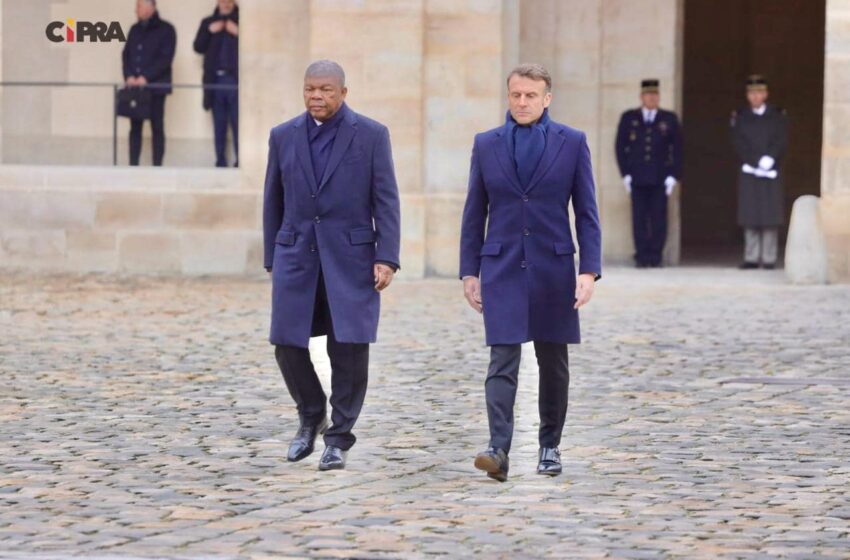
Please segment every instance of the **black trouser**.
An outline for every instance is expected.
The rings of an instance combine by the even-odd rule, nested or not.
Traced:
[[[154,166],[161,166],[164,154],[165,146],[164,121],[164,107],[166,95],[158,94],[151,94],[151,114],[150,118],[152,133],[152,142],[153,154],[152,161]],[[139,161],[142,145],[142,133],[144,120],[140,119],[131,119],[131,126],[129,136],[129,161],[130,165],[135,166],[139,165]]]
[[[539,437],[539,447],[559,447],[567,410],[569,381],[568,354],[566,344],[534,341],[534,345],[539,371],[539,394],[538,403],[540,420]],[[491,358],[485,385],[485,391],[490,431],[490,446],[510,451],[514,424],[513,412],[516,394],[521,352],[521,344],[491,345]]]
[[[212,109],[214,129],[214,140],[216,155],[216,167],[227,167],[226,154],[226,142],[228,125],[230,126],[234,150],[234,156],[238,162],[238,90],[212,90]],[[237,77],[231,73],[215,77],[215,84],[234,86],[238,85]]]
[[[633,186],[631,195],[632,207],[633,233],[636,252],[635,257],[636,264],[657,266],[661,264],[663,251],[667,234],[667,198],[664,184],[647,186],[643,185]]]
[[[346,450],[352,447],[356,440],[352,431],[364,403],[368,378],[369,343],[340,343],[335,338],[322,276],[320,275],[317,289],[316,304],[325,316],[328,327],[327,350],[331,367],[331,426],[324,436],[325,443]],[[318,424],[326,415],[327,398],[310,357],[310,349],[286,345],[275,345],[275,355],[288,390],[296,404],[301,423],[312,425]]]

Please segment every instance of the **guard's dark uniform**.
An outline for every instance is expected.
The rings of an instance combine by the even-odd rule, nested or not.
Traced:
[[[768,104],[762,115],[758,115],[748,106],[733,113],[730,124],[733,144],[739,159],[738,202],[738,224],[746,230],[745,262],[754,265],[761,260],[762,264],[770,266],[776,262],[778,228],[782,226],[785,218],[782,163],[787,145],[787,119],[784,110]],[[772,170],[776,172],[776,178],[762,177],[743,171],[744,164],[758,170],[760,158],[767,155],[775,160]]]
[[[204,55],[203,83],[232,86],[232,89],[204,89],[203,106],[205,110],[213,109],[214,141],[217,167],[226,167],[226,141],[228,126],[230,127],[235,155],[238,161],[238,89],[238,36],[232,35],[224,29],[217,33],[210,33],[209,28],[210,24],[216,21],[232,21],[238,25],[239,19],[238,5],[234,7],[230,14],[222,15],[217,6],[213,15],[203,19],[199,27],[193,46],[195,51]]]
[[[632,179],[631,193],[634,243],[636,251],[635,260],[639,266],[660,266],[667,232],[667,199],[664,182],[668,176],[679,181],[681,176],[682,142],[679,122],[675,113],[658,108],[653,122],[645,122],[641,108],[625,111],[620,120],[616,142],[616,152],[619,169],[623,177],[630,175]]]

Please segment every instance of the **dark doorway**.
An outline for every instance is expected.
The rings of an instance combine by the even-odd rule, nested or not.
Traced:
[[[784,165],[786,206],[789,215],[794,199],[805,194],[819,194],[823,103],[825,19],[825,0],[685,0],[683,99],[683,118],[685,142],[682,201],[682,257],[684,262],[735,262],[741,259],[742,233],[736,222],[736,185],[738,163],[730,144],[729,123],[732,110],[746,106],[744,81],[750,73],[762,73],[769,81],[770,97],[768,101],[787,110],[789,121],[789,146]]]

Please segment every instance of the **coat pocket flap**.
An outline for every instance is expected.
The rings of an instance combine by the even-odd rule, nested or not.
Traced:
[[[553,244],[554,250],[555,255],[564,255],[575,254],[576,250],[572,242],[556,242]]]
[[[296,232],[282,230],[277,233],[276,238],[276,243],[278,244],[290,246],[295,244]]]
[[[360,228],[349,231],[350,241],[352,245],[374,243],[376,239],[376,234],[371,227]]]
[[[480,256],[496,256],[500,254],[502,247],[501,243],[493,242],[488,243],[484,243],[481,248],[480,252]]]

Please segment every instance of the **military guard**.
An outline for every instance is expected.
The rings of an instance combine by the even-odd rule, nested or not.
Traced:
[[[751,75],[747,80],[746,93],[749,106],[733,113],[730,124],[733,144],[740,161],[738,185],[738,224],[744,228],[745,238],[744,259],[740,269],[762,268],[775,269],[778,252],[778,232],[784,221],[784,203],[782,163],[787,145],[787,118],[784,110],[766,103],[768,96],[768,84],[762,75]]]
[[[662,254],[667,234],[667,200],[681,176],[682,158],[682,140],[678,118],[675,113],[659,108],[659,81],[654,78],[641,81],[641,107],[624,112],[619,123],[615,149],[619,168],[627,193],[631,195],[635,261],[638,268],[662,266]]]

